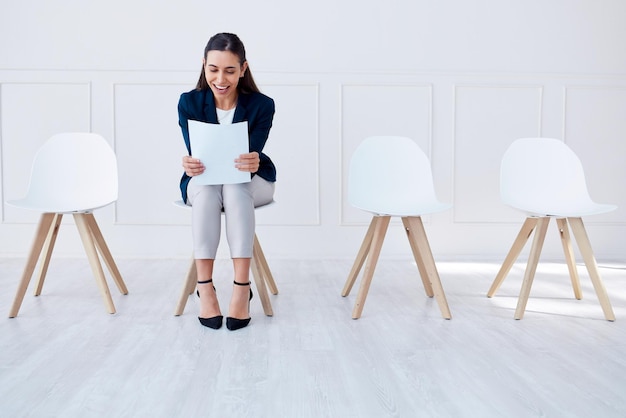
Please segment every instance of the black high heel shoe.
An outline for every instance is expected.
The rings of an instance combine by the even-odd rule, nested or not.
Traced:
[[[212,329],[217,329],[221,328],[223,321],[223,315],[219,315],[214,317],[206,318],[198,317],[200,323],[204,326],[208,327]],[[204,281],[198,281],[197,284],[205,284],[212,283],[212,279]],[[198,298],[200,296],[199,291],[197,291]],[[213,286],[213,287],[215,291],[215,287]]]
[[[226,317],[226,325],[228,329],[232,331],[240,329],[245,327],[250,323],[251,318],[249,317],[245,319],[240,319],[232,317]],[[241,283],[234,281],[234,284],[240,286],[250,286],[252,282],[245,283]],[[248,310],[250,310],[250,301],[253,297],[253,293],[250,288],[249,297],[249,305]]]

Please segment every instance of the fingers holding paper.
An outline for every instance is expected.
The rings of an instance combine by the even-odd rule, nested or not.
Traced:
[[[203,173],[205,170],[204,164],[198,159],[191,156],[184,156],[182,159],[182,165],[184,169],[186,174],[191,177],[196,176]]]
[[[234,166],[241,171],[247,172],[254,173],[259,169],[260,160],[258,152],[251,152],[249,153],[241,154],[235,161],[236,165]]]
[[[234,160],[236,168],[240,171],[254,173],[258,171],[260,162],[259,154],[256,152],[251,152],[249,153],[241,154],[238,158]],[[199,175],[205,171],[205,167],[200,159],[189,156],[184,156],[182,159],[182,165],[187,175],[191,177]]]

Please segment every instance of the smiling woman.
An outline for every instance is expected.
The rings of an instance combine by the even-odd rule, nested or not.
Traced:
[[[247,62],[239,63],[238,56],[231,52],[212,50],[207,53],[206,57],[203,61],[203,67],[205,74],[204,78],[208,84],[214,96],[216,108],[227,111],[235,108],[238,94],[236,88],[239,82],[239,79],[244,77],[247,66]]]
[[[226,233],[234,269],[234,285],[226,325],[231,330],[243,328],[250,322],[249,301],[252,297],[249,275],[255,229],[254,208],[268,204],[273,200],[276,171],[271,159],[262,152],[271,129],[274,113],[274,101],[260,92],[251,74],[246,58],[244,45],[236,35],[228,33],[219,33],[211,38],[205,48],[201,73],[195,90],[181,94],[178,106],[179,123],[189,155],[183,157],[184,172],[180,185],[183,200],[192,207],[192,224],[194,255],[197,271],[200,306],[199,322],[209,328],[218,329],[222,326],[223,318],[212,282],[214,262],[220,238],[221,214],[225,214]],[[231,124],[245,121],[248,125],[249,152],[241,155],[232,162],[238,170],[251,173],[251,181],[246,183],[213,185],[196,184],[194,177],[204,172],[206,167],[199,159],[193,157],[189,135],[189,119],[214,124]]]

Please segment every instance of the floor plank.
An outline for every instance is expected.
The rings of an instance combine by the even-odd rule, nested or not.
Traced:
[[[500,266],[496,263],[437,262],[453,320],[443,320],[435,300],[426,296],[415,264],[408,260],[379,260],[361,320],[350,319],[357,290],[344,299],[340,294],[352,260],[269,260],[280,294],[271,297],[275,316],[265,317],[258,297],[251,300],[252,325],[237,332],[204,328],[197,322],[197,297],[191,296],[183,316],[172,316],[188,265],[188,260],[117,260],[130,293],[124,296],[110,283],[117,314],[107,314],[86,259],[52,259],[41,297],[32,296],[32,283],[17,318],[7,318],[25,259],[0,258],[0,333],[0,417],[506,417],[626,417],[626,270],[624,264],[599,265],[617,320],[606,322],[584,267],[579,266],[584,299],[575,301],[565,263],[540,263],[524,318],[517,322],[513,317],[525,266],[516,264],[494,298],[485,295]],[[227,308],[232,285],[230,261],[218,260],[214,279],[223,310]]]

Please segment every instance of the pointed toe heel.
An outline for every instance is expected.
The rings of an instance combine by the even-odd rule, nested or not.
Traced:
[[[198,317],[200,323],[204,326],[216,330],[221,328],[223,323],[223,317],[224,316],[220,315],[219,316],[209,317],[211,318],[206,318]]]
[[[226,326],[230,331],[234,331],[239,329],[244,328],[250,323],[251,319],[252,318],[243,319],[239,319],[231,317],[227,317],[226,320]]]
[[[251,319],[250,317],[244,319],[240,319],[232,317],[226,317],[226,326],[230,331],[234,331],[246,327],[250,323]],[[240,286],[250,286],[251,284],[250,282],[246,283],[241,283],[234,281],[234,284]],[[253,297],[253,293],[250,288],[249,295],[248,312],[250,309],[250,301]]]
[[[221,328],[223,323],[223,315],[217,315],[217,316],[206,318],[198,317],[199,322],[204,326],[216,330]],[[212,283],[212,279],[204,281],[198,281],[197,284],[205,284]],[[198,297],[200,297],[199,291],[196,291]],[[213,287],[215,291],[215,287],[213,286]]]

